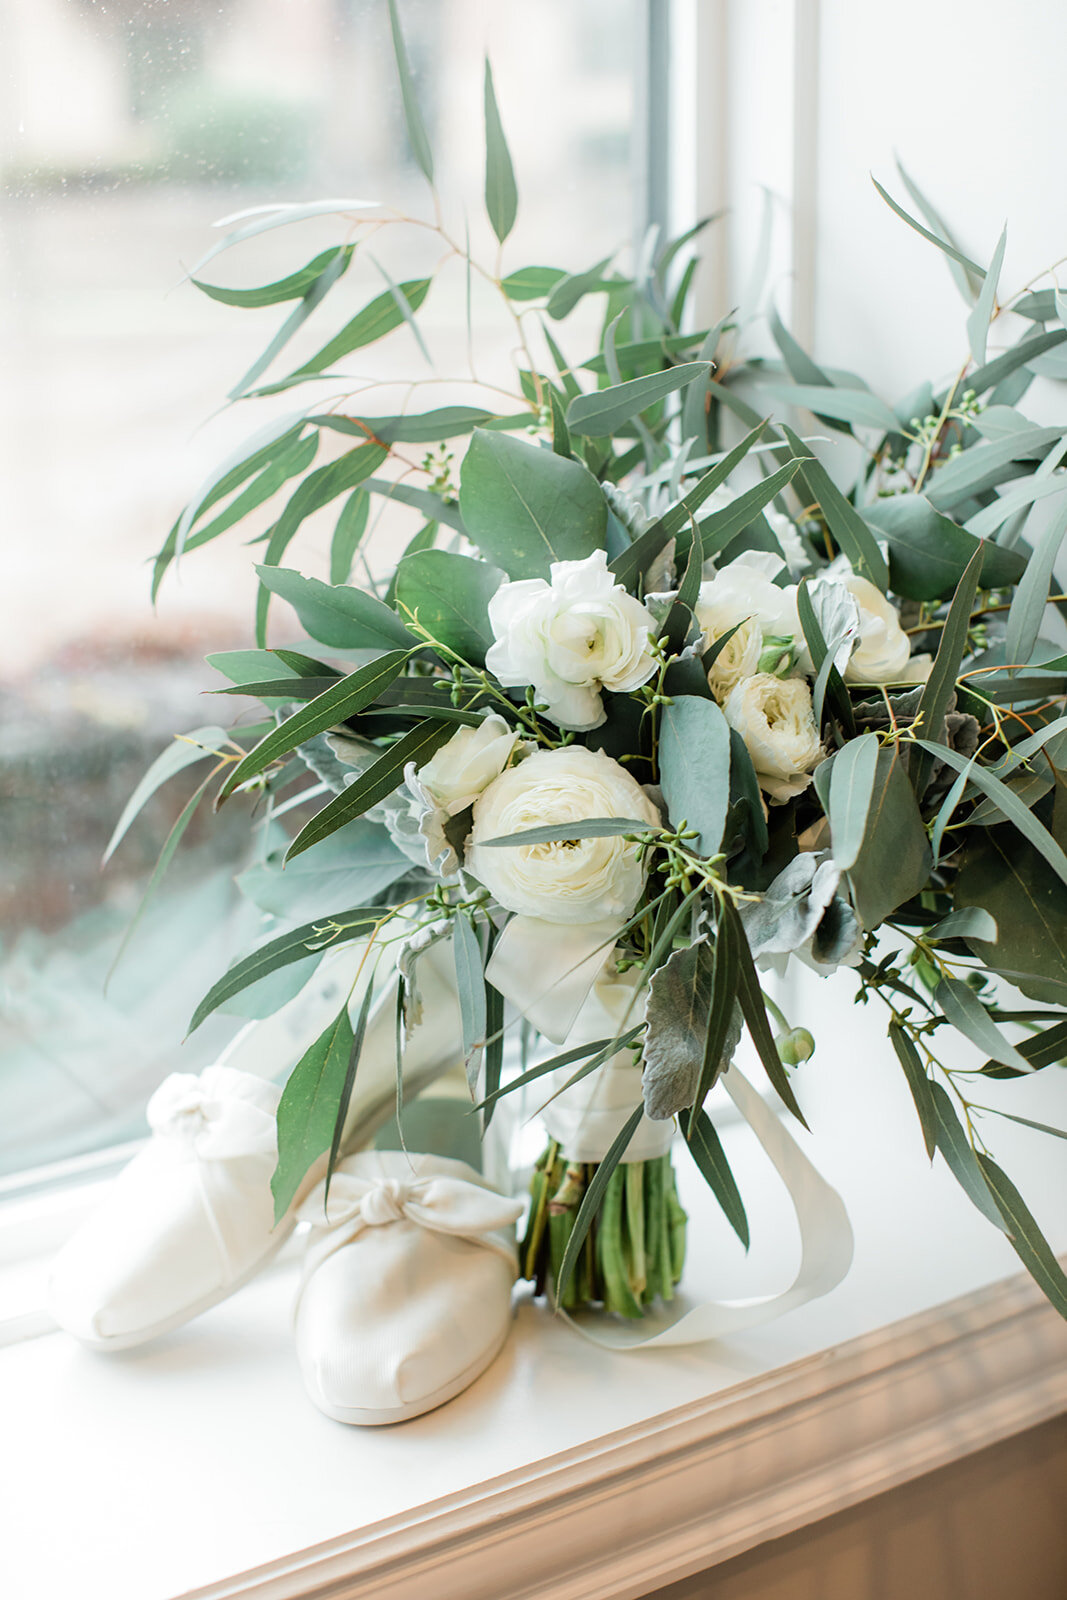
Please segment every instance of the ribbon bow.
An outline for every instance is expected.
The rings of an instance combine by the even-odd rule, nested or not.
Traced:
[[[327,1206],[325,1181],[317,1185],[297,1209],[298,1220],[310,1222],[316,1229],[344,1234],[344,1242],[369,1228],[406,1220],[433,1231],[474,1239],[512,1225],[522,1213],[524,1203],[467,1180],[439,1174],[401,1178],[390,1176],[367,1177],[340,1168],[331,1179]]]
[[[209,1067],[199,1075],[174,1073],[161,1084],[148,1103],[147,1119],[155,1135],[178,1142],[189,1159],[224,1160],[242,1156],[277,1153],[276,1107],[279,1095],[278,1087],[232,1068]]]

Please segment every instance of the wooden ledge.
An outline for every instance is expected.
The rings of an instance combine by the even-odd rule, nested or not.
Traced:
[[[550,1593],[559,1600],[629,1600],[833,1513],[1067,1411],[1067,1330],[1027,1278],[986,1287],[948,1304],[513,1472],[233,1579],[196,1590],[188,1600],[416,1600],[431,1592],[437,1600],[514,1600]]]

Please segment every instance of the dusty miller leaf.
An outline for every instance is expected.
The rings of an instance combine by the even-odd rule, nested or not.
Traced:
[[[713,995],[714,951],[705,938],[675,953],[655,973],[650,983],[642,1086],[646,1114],[654,1120],[665,1120],[693,1104],[703,1060]],[[736,1008],[729,1025],[722,1060],[727,1065],[740,1039],[741,1021]]]

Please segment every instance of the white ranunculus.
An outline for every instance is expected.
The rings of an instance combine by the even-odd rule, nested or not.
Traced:
[[[487,653],[486,665],[504,686],[533,686],[539,701],[547,705],[547,714],[559,727],[586,732],[605,721],[600,690],[630,691],[650,680],[657,666],[647,647],[656,625],[651,613],[615,581],[602,550],[582,560],[552,563],[549,581],[533,579],[502,583],[489,603],[489,618],[496,641]]]
[[[711,642],[737,623],[750,617],[756,618],[763,633],[780,637],[798,637],[801,633],[798,615],[796,586],[780,587],[772,579],[785,568],[781,558],[764,551],[745,552],[702,583],[695,611],[698,624]]]
[[[740,682],[730,695],[723,709],[728,722],[740,733],[751,756],[759,784],[772,801],[783,802],[803,792],[811,782],[811,772],[824,755],[813,713],[811,691],[803,679],[781,679],[763,672]]]
[[[491,712],[476,726],[462,726],[428,762],[418,769],[415,775],[422,790],[449,816],[454,816],[471,805],[508,764],[518,742],[519,734],[500,716]]]
[[[763,634],[759,623],[755,617],[749,617],[740,624],[718,653],[707,674],[709,686],[721,705],[740,681],[755,674],[759,669],[759,662],[763,644]],[[727,628],[722,628],[708,639],[712,644]],[[709,630],[703,623],[706,638]]]
[[[633,818],[654,827],[660,823],[659,812],[626,769],[604,754],[576,745],[539,752],[503,772],[475,803],[473,828],[467,844],[466,867],[505,909],[551,922],[579,924],[629,916],[640,897],[645,876],[634,846],[616,836],[517,846],[486,847],[485,840],[554,824],[604,817]]]
[[[929,655],[911,657],[909,640],[902,628],[897,610],[890,600],[866,579],[850,573],[839,580],[853,596],[859,607],[859,628],[856,642],[844,674],[847,682],[877,684],[926,681],[932,664]]]

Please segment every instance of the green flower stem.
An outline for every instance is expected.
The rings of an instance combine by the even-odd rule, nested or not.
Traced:
[[[631,1319],[640,1318],[655,1300],[670,1301],[684,1265],[687,1217],[678,1200],[670,1155],[644,1162],[622,1164],[614,1171],[604,1193],[603,1205],[583,1245],[562,1303],[567,1310],[597,1307]],[[521,1275],[535,1284],[535,1293],[552,1296],[580,1207],[598,1164],[567,1162],[556,1142],[550,1142],[537,1163],[531,1183],[531,1208],[525,1237],[520,1248]]]
[[[642,1305],[637,1286],[631,1277],[632,1240],[625,1236],[627,1217],[626,1203],[627,1169],[620,1166],[613,1175],[606,1189],[597,1234],[597,1248],[605,1282],[604,1309],[629,1318],[639,1318],[642,1314]]]
[[[674,1172],[671,1168],[669,1175],[669,1186],[666,1193],[670,1248],[671,1276],[674,1284],[680,1280],[684,1266],[686,1251],[687,1223],[687,1215],[678,1198]]]
[[[539,1160],[531,1184],[531,1210],[526,1236],[523,1242],[521,1276],[534,1280],[537,1276],[537,1264],[545,1229],[550,1186],[550,1174],[558,1153],[558,1145],[552,1142]]]
[[[646,1252],[645,1163],[629,1163],[619,1169],[624,1176],[625,1186],[625,1215],[627,1232],[629,1236],[628,1265],[628,1278],[635,1294],[639,1297],[645,1294],[647,1287]]]

